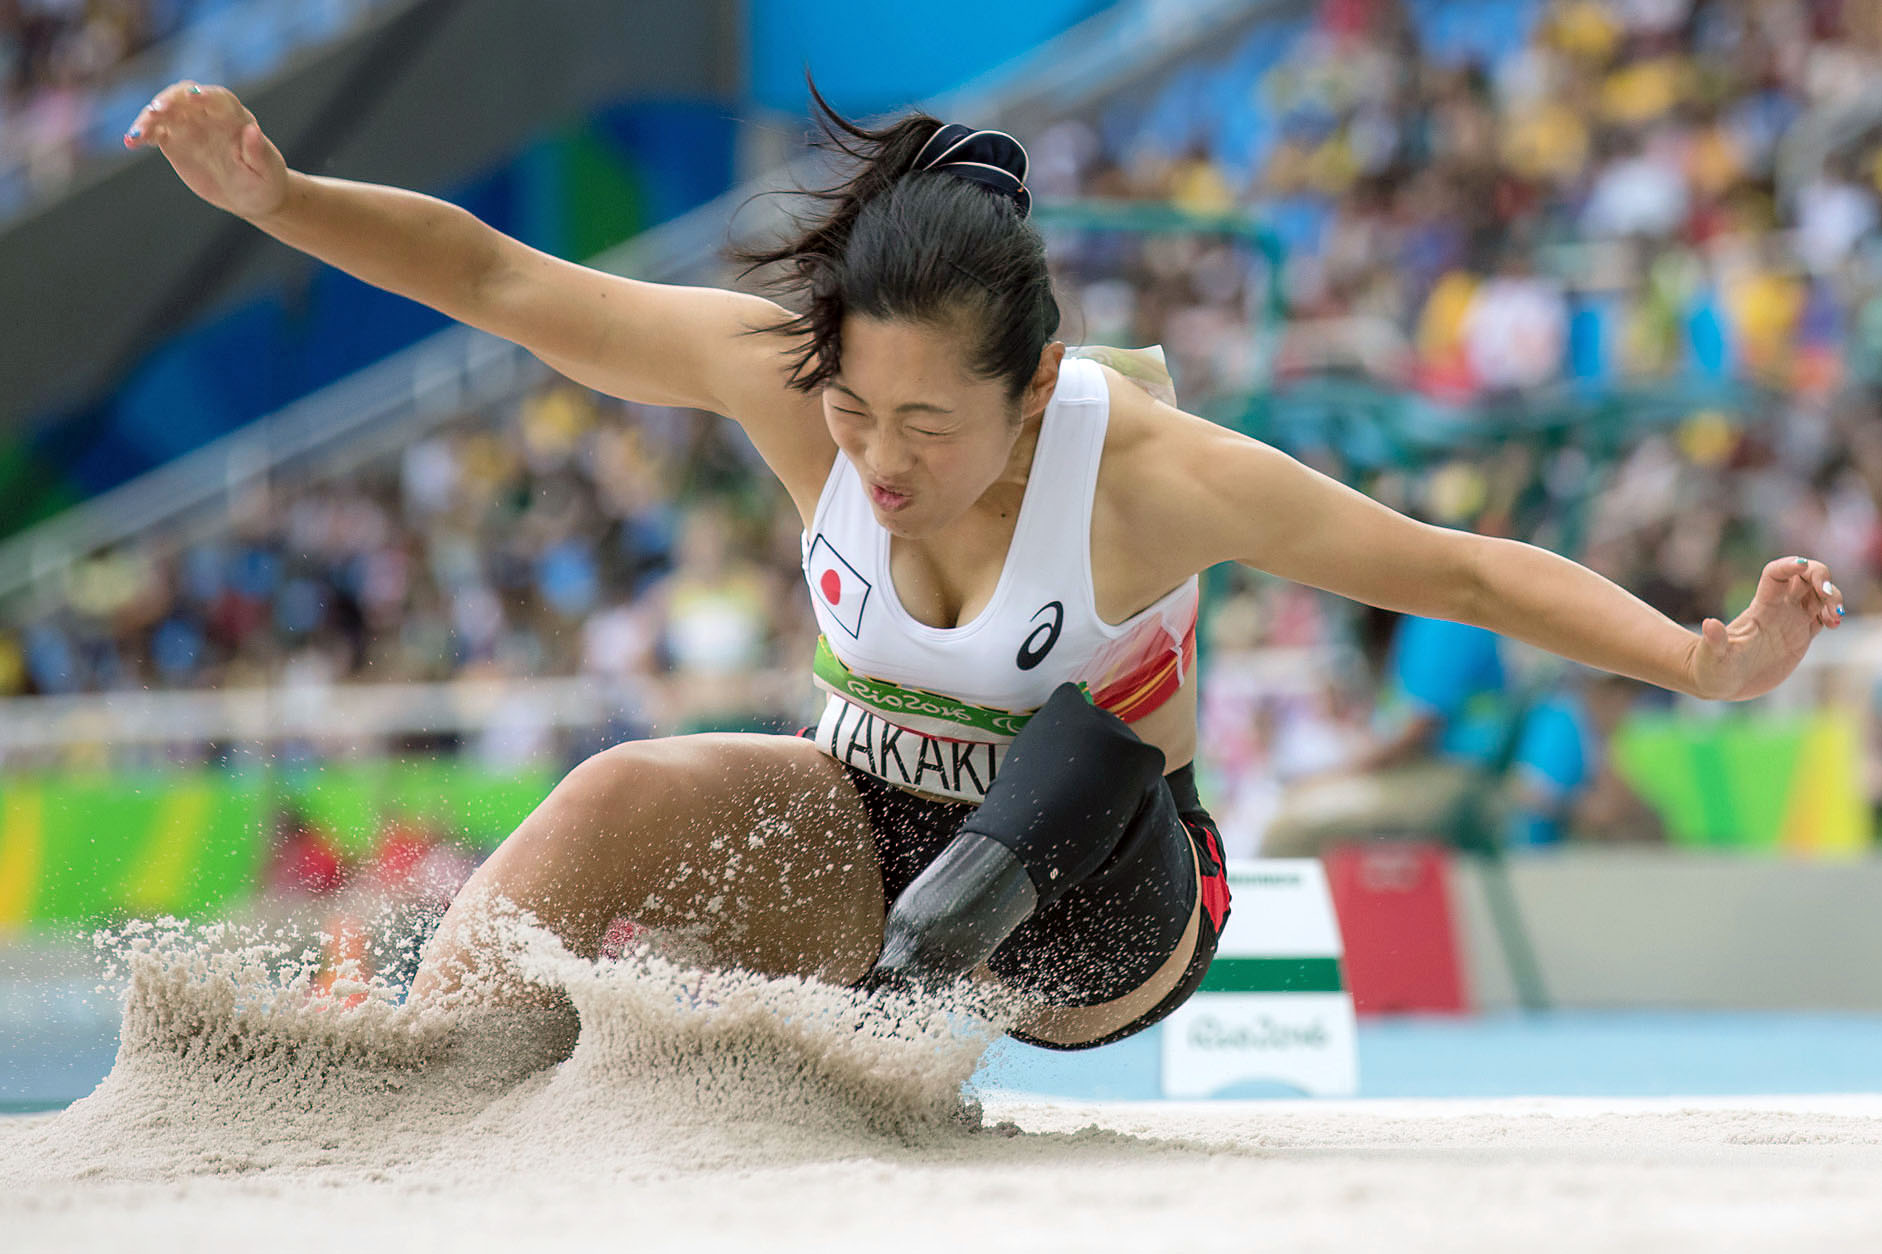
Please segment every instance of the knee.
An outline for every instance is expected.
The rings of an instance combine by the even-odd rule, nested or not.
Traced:
[[[696,738],[630,740],[589,756],[571,770],[556,789],[561,807],[570,814],[585,816],[592,827],[614,833],[628,830],[645,831],[684,821],[707,821],[723,817],[728,769],[708,744],[688,743]]]
[[[657,741],[632,741],[616,745],[589,756],[572,768],[554,788],[544,808],[552,807],[560,827],[571,827],[600,834],[613,834],[634,823],[637,816],[665,808],[684,790],[684,773]]]

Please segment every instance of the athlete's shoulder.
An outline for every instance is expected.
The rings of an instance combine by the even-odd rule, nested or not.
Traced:
[[[1190,563],[1190,542],[1185,532],[1192,522],[1195,454],[1183,451],[1216,427],[1147,392],[1139,377],[1104,363],[1102,369],[1110,403],[1091,514],[1091,546],[1095,589],[1101,614],[1109,622],[1118,622],[1163,598],[1202,566]]]
[[[1155,476],[1158,466],[1178,467],[1186,460],[1182,451],[1199,440],[1221,433],[1219,427],[1178,408],[1167,370],[1158,377],[1120,368],[1107,359],[1099,361],[1110,401],[1103,457],[1108,477],[1133,479],[1145,474]]]
[[[1210,541],[1222,531],[1222,518],[1241,512],[1251,497],[1246,469],[1249,456],[1262,450],[1257,441],[1151,395],[1134,379],[1106,366],[1111,405],[1098,479],[1094,517],[1107,520],[1106,537],[1159,579],[1173,581],[1199,571],[1223,557],[1197,548],[1197,541]]]
[[[1102,369],[1107,380],[1126,380],[1146,396],[1172,405],[1176,403],[1174,384],[1161,345],[1132,349],[1098,345],[1069,347],[1066,356],[1072,360],[1086,360],[1094,363]]]

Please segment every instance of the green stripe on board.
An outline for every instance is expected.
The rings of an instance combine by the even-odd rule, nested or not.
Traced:
[[[1338,958],[1270,958],[1217,956],[1210,966],[1198,991],[1251,993],[1286,992],[1315,993],[1340,992],[1343,988]]]

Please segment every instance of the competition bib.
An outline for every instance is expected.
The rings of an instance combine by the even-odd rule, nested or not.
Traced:
[[[978,804],[983,802],[1009,746],[1003,743],[945,738],[902,726],[831,693],[816,729],[816,744],[837,761],[864,771],[892,785],[949,800]]]

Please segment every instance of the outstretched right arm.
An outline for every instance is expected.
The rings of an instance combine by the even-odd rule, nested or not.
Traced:
[[[777,337],[744,333],[782,320],[786,312],[764,298],[715,288],[663,285],[622,278],[550,256],[497,231],[456,205],[411,191],[290,171],[251,114],[228,89],[184,81],[164,89],[140,115],[127,145],[160,147],[185,184],[206,201],[246,219],[270,235],[366,282],[426,304],[460,321],[517,343],[575,381],[626,400],[706,409],[738,420],[801,507],[814,502],[835,453],[814,398],[788,389],[784,345]]]

